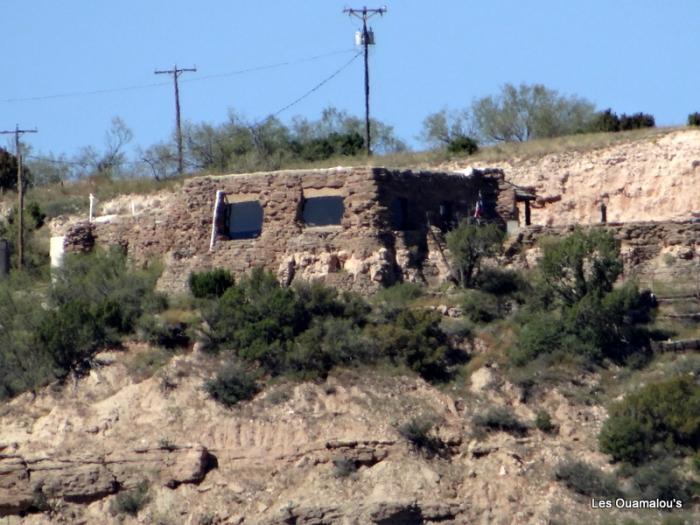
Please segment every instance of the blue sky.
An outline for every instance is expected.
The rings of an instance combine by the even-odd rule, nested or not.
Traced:
[[[362,7],[347,0],[226,0],[122,0],[118,2],[79,0],[9,0],[3,3],[3,77],[0,83],[0,129],[38,126],[40,133],[26,137],[36,151],[73,154],[83,145],[101,146],[112,116],[120,116],[134,132],[134,145],[146,146],[169,137],[174,125],[173,92],[167,77],[153,75],[153,69],[196,65],[199,72],[182,76],[181,93],[183,120],[222,123],[231,108],[251,119],[260,119],[290,103],[346,63],[353,55],[353,35],[360,22],[342,13],[343,7]],[[683,124],[689,112],[700,110],[700,68],[695,64],[700,50],[696,29],[700,14],[698,0],[527,0],[435,0],[386,0],[368,7],[388,6],[388,14],[372,21],[378,45],[371,52],[372,115],[394,126],[398,135],[415,147],[424,117],[444,107],[465,108],[474,98],[496,93],[503,83],[542,83],[561,92],[586,97],[602,109],[611,107],[618,112],[646,111],[655,115],[659,125]],[[362,63],[359,59],[316,92],[279,116],[285,121],[297,114],[314,118],[329,104],[361,116],[363,110]],[[161,83],[165,85],[102,94],[26,100],[21,99]],[[202,77],[292,61],[288,66],[215,78]],[[297,61],[321,55],[327,56],[304,62]]]

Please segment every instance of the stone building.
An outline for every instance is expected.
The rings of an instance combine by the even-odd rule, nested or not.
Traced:
[[[53,225],[55,238],[51,244],[66,251],[89,250],[94,245],[121,245],[134,260],[143,262],[157,257],[165,268],[158,287],[170,291],[184,290],[189,273],[223,266],[239,276],[256,266],[264,266],[278,275],[281,281],[288,284],[297,279],[310,280],[320,278],[337,287],[365,292],[400,281],[440,282],[450,274],[449,259],[445,252],[444,234],[462,218],[473,216],[478,202],[483,220],[495,222],[503,227],[516,216],[516,189],[506,182],[501,170],[475,170],[468,174],[402,171],[383,168],[362,167],[285,171],[190,178],[158,207],[146,206],[138,212],[118,214],[89,221],[73,221]]]

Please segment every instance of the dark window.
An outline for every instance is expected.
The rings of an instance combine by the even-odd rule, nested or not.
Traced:
[[[392,229],[397,230],[411,230],[416,229],[415,222],[411,216],[411,206],[408,199],[402,197],[398,198],[395,198],[391,201],[389,210]]]
[[[455,220],[452,203],[448,201],[443,201],[439,207],[439,221],[440,227],[444,230],[450,229],[454,226]]]
[[[453,211],[452,202],[445,201],[440,204],[439,213],[441,219],[445,222],[451,222],[453,219]]]
[[[259,237],[262,231],[263,211],[259,201],[245,201],[226,204],[225,211],[225,222],[227,235],[232,239],[249,239]]]
[[[307,226],[315,226],[340,225],[344,211],[343,197],[339,196],[322,196],[320,197],[311,197],[304,200],[303,211],[303,220]]]

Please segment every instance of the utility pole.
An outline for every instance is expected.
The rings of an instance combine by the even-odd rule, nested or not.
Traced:
[[[364,46],[364,69],[365,107],[365,133],[366,151],[368,157],[372,155],[370,129],[370,120],[369,97],[370,92],[369,73],[369,45],[374,45],[374,39],[373,32],[368,31],[367,21],[377,14],[381,16],[388,11],[386,7],[381,8],[369,9],[366,6],[360,9],[345,8],[343,12],[362,20],[363,26],[360,43]]]
[[[24,262],[24,222],[23,218],[24,196],[24,183],[22,169],[22,159],[19,136],[26,133],[37,133],[38,129],[20,129],[17,124],[15,130],[9,131],[0,131],[0,134],[13,134],[15,138],[17,169],[18,203],[19,212],[18,217],[18,268],[22,270]]]
[[[184,72],[195,72],[197,71],[196,67],[190,68],[178,68],[176,64],[171,70],[155,70],[154,74],[169,74],[173,75],[175,95],[176,117],[176,136],[178,160],[178,174],[183,174],[183,151],[181,127],[180,112],[179,92],[178,77]]]

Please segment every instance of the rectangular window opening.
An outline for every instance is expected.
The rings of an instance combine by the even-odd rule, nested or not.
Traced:
[[[230,239],[251,239],[259,237],[262,231],[263,213],[262,207],[258,201],[244,201],[242,202],[227,203],[224,208],[225,214],[225,229],[226,233]]]
[[[455,225],[455,220],[452,202],[447,201],[443,201],[439,207],[439,221],[440,227],[444,230],[448,230],[452,229]]]
[[[391,226],[393,230],[404,231],[416,229],[415,222],[411,216],[411,206],[407,198],[398,197],[391,200],[389,209]]]
[[[311,197],[304,199],[302,214],[303,221],[308,226],[321,226],[340,225],[344,212],[344,204],[342,196],[320,196],[318,197]]]

